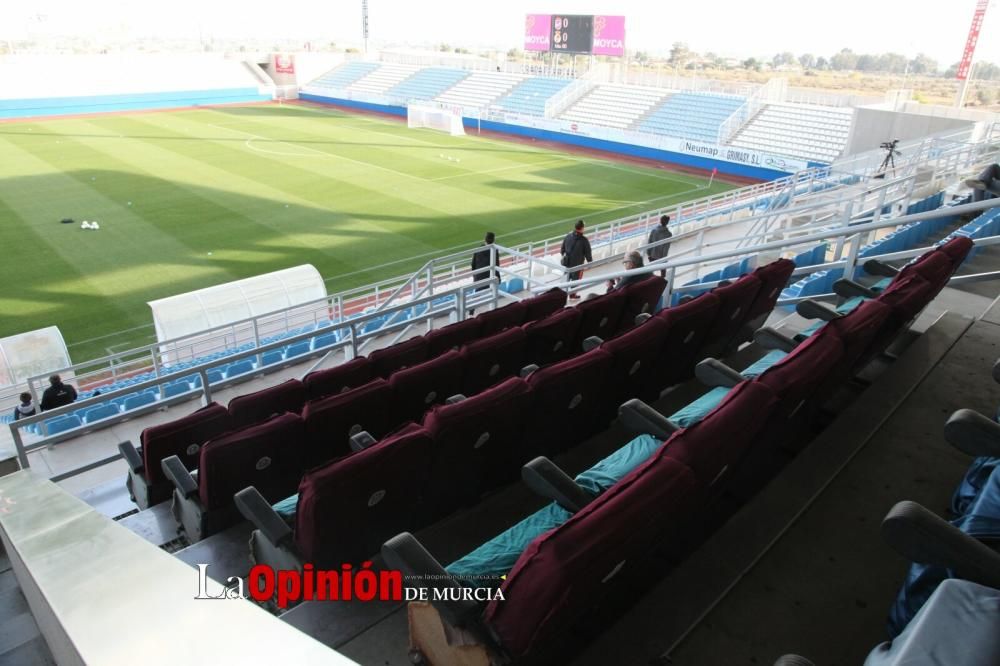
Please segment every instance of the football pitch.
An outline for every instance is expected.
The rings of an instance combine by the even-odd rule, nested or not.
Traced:
[[[330,293],[413,271],[433,256],[478,245],[486,231],[495,231],[500,244],[512,245],[565,233],[577,217],[592,224],[730,189],[733,185],[661,169],[641,167],[480,136],[453,137],[431,130],[410,130],[401,122],[302,105],[265,105],[0,123],[0,247],[4,247],[0,299],[0,337],[53,325],[59,326],[75,362],[155,341],[148,301],[296,265],[312,263],[325,278]],[[100,230],[81,230],[83,220],[99,222]]]

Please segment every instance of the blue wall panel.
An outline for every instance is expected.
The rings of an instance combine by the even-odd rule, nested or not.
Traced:
[[[210,90],[181,91],[119,95],[64,97],[0,100],[0,118],[23,118],[154,109],[177,108],[208,105],[265,101],[270,100],[270,96],[259,94],[258,89],[253,87]]]

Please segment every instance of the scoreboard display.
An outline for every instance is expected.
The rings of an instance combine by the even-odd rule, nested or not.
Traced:
[[[594,15],[552,15],[550,34],[550,48],[552,52],[575,54],[588,54],[592,52]]]
[[[531,51],[574,54],[589,54],[621,57],[625,55],[625,16],[597,15],[548,14],[527,14],[525,24],[525,35],[524,50]]]

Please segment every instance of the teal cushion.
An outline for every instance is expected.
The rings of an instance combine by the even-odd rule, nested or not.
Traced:
[[[295,494],[272,505],[272,509],[289,525],[293,525],[295,520],[297,509],[298,494]]]
[[[742,376],[748,379],[755,378],[764,372],[787,356],[786,352],[779,350],[773,350],[740,372]]]
[[[661,441],[649,435],[644,434],[634,439],[629,443],[576,477],[576,482],[586,490],[595,495],[599,495],[604,492],[634,469],[650,458],[655,451],[662,445]]]
[[[722,401],[729,392],[729,388],[718,387],[713,389],[693,402],[687,405],[669,417],[669,420],[682,427],[689,427],[699,422],[713,409]]]
[[[513,567],[522,553],[533,540],[548,531],[566,522],[572,514],[553,502],[482,545],[470,553],[446,567],[448,573],[457,577],[472,578],[479,576],[499,576],[507,574]]]

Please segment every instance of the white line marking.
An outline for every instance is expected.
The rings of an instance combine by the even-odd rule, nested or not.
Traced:
[[[532,168],[565,161],[569,158],[563,157],[536,163],[524,163],[491,169],[475,171],[467,171],[462,173],[429,179],[433,181],[440,181],[467,176],[494,173],[508,170],[519,169],[529,170]]]

